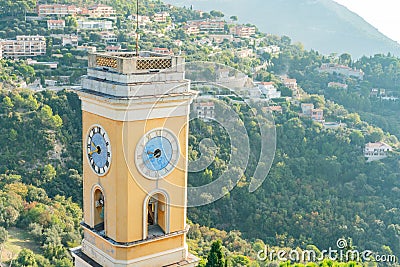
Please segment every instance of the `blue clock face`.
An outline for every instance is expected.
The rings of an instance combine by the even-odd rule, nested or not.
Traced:
[[[172,156],[172,146],[170,142],[167,138],[160,136],[150,139],[146,144],[142,154],[142,157],[146,166],[149,170],[155,171],[159,171],[163,169],[170,163]]]
[[[87,153],[89,162],[92,168],[96,174],[101,175],[105,175],[110,167],[111,156],[110,141],[106,132],[102,127],[98,126],[93,126],[89,132],[87,140]]]
[[[146,134],[140,141],[136,149],[136,154],[135,159],[138,170],[146,177],[152,179],[156,179],[164,177],[174,169],[178,159],[179,153],[178,143],[174,134],[168,130],[164,129],[154,130]]]

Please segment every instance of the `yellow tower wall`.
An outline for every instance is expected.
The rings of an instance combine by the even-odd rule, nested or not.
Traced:
[[[116,121],[83,111],[83,140],[87,139],[87,133],[93,125],[101,125],[107,132],[110,139],[112,156],[109,172],[104,176],[100,177],[92,171],[86,154],[86,140],[83,144],[84,188],[84,222],[91,227],[94,227],[92,210],[93,206],[93,189],[97,184],[102,188],[105,200],[105,231],[107,236],[118,242],[130,242],[142,240],[145,235],[143,230],[144,222],[144,201],[150,192],[166,191],[170,202],[168,214],[169,233],[185,230],[186,210],[186,201],[187,133],[187,116],[148,120],[144,121],[122,122]],[[158,181],[145,178],[138,171],[135,164],[135,152],[137,144],[144,134],[155,128],[167,128],[177,136],[180,147],[180,154],[177,166],[168,176]]]

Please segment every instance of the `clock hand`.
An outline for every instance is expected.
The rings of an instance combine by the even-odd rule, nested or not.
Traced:
[[[96,148],[96,150],[89,152],[89,155],[91,155],[98,152],[98,148]]]
[[[95,153],[99,152],[99,147],[96,146],[92,140],[91,145],[96,149],[93,151],[89,152],[89,155],[91,155]]]
[[[153,152],[147,151],[148,156],[149,155],[152,155],[156,158],[162,157],[161,156],[162,153],[160,149],[157,149]]]

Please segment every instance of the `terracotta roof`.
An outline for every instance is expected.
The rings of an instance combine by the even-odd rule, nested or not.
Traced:
[[[264,85],[274,85],[274,82],[262,82],[259,84]]]
[[[48,23],[59,24],[64,24],[65,21],[63,20],[47,20]]]
[[[282,109],[282,107],[280,106],[269,106],[268,109],[272,111],[281,111]]]

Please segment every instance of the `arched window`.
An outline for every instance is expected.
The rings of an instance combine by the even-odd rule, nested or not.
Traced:
[[[93,194],[93,222],[94,228],[95,230],[100,232],[105,230],[105,224],[104,226],[105,216],[105,202],[104,195],[101,189],[97,187],[94,191]]]
[[[169,203],[168,197],[165,193],[161,192],[157,192],[150,195],[145,199],[144,206],[144,222],[143,226],[144,228],[144,232],[143,239],[159,236],[165,235],[165,234],[169,233],[169,207],[168,203]]]

